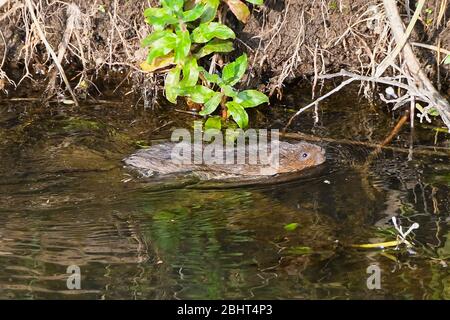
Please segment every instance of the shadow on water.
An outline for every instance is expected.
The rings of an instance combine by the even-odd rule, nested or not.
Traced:
[[[229,298],[262,299],[266,298],[331,299],[425,298],[432,299],[450,299],[450,278],[447,265],[450,254],[449,208],[450,174],[448,135],[440,133],[434,146],[434,130],[418,128],[415,133],[416,149],[426,151],[411,155],[407,151],[410,139],[407,128],[392,145],[401,149],[387,149],[367,162],[372,149],[338,142],[326,142],[328,162],[317,174],[280,183],[238,186],[227,188],[184,180],[145,182],[136,179],[122,167],[121,159],[152,140],[167,138],[173,128],[189,126],[192,120],[189,116],[163,110],[153,113],[118,105],[85,105],[78,111],[60,105],[47,108],[4,101],[0,103],[0,246],[0,298],[135,299]],[[323,105],[318,125],[313,126],[310,114],[301,117],[292,129],[329,138],[375,142],[382,141],[396,120],[366,102],[351,98],[356,92],[350,91]],[[406,227],[417,221],[421,228],[416,232],[414,253],[406,250],[359,250],[351,248],[352,244],[394,240],[389,219],[395,214]],[[255,113],[259,127],[281,127],[303,98],[304,93],[292,91],[282,104]],[[366,283],[369,265],[378,265],[382,271],[381,290],[368,290]],[[81,290],[68,290],[66,268],[77,264],[82,272]],[[289,231],[286,225],[297,226]]]

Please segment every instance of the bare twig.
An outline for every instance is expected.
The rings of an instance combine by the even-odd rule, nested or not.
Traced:
[[[81,14],[79,7],[75,4],[72,3],[67,6],[67,15],[68,17],[66,27],[60,44],[58,50],[57,60],[59,64],[62,64],[63,59],[65,55],[72,36],[74,30],[80,28],[80,23],[79,21]],[[47,88],[48,95],[47,99],[50,99],[56,89],[56,74],[57,76],[56,70],[53,70],[50,75],[50,79]]]
[[[6,3],[10,0],[0,0],[0,10]]]
[[[429,105],[425,108],[425,112],[435,107],[441,118],[450,131],[450,105],[446,99],[437,91],[422,69],[417,59],[414,54],[410,45],[406,43],[403,48],[403,53],[405,60],[405,62],[410,72],[416,83],[414,84],[420,89],[421,95],[426,97],[429,101]],[[404,37],[404,29],[400,15],[397,6],[396,1],[388,0],[383,0],[387,16],[389,20],[394,37],[397,42],[401,42]]]
[[[380,95],[383,101],[387,103],[395,103],[394,110],[410,102],[413,109],[412,102],[415,107],[415,101],[421,101],[427,104],[422,113],[417,115],[421,121],[425,118],[428,122],[428,112],[434,108],[438,111],[443,121],[450,130],[450,105],[440,94],[434,87],[421,68],[407,40],[414,24],[414,20],[410,24],[407,32],[405,36],[403,25],[395,1],[389,0],[383,0],[386,12],[394,38],[398,45],[396,47],[376,70],[375,75],[371,77],[348,72],[344,70],[338,73],[318,76],[321,79],[330,79],[338,77],[350,78],[343,82],[337,87],[296,112],[289,120],[285,128],[291,125],[293,119],[308,109],[314,106],[326,98],[339,91],[354,81],[360,81],[378,83],[399,88],[406,90],[406,94],[397,99],[389,100]],[[380,70],[384,72],[390,64],[396,71],[400,72],[400,78],[392,77],[381,77]],[[397,67],[393,62],[400,52],[403,52],[404,61],[404,67]],[[420,8],[417,9],[413,19],[417,20]],[[374,57],[371,53],[372,65],[374,65]],[[405,78],[408,83],[406,84],[402,82]],[[414,114],[414,110],[411,111],[411,118]]]
[[[26,5],[35,26],[37,30],[39,37],[44,44],[49,54],[52,58],[66,86],[69,91],[76,106],[79,106],[77,99],[71,87],[63,68],[62,67],[55,52],[51,46],[48,42],[45,35],[35,14],[33,5],[31,0],[25,0]]]
[[[293,115],[289,120],[287,124],[284,129],[287,129],[291,124],[294,119],[295,118],[302,113],[313,106],[317,105],[319,102],[325,99],[333,94],[337,92],[357,79],[353,78],[351,78],[343,82],[337,87],[331,91],[324,95],[319,98],[313,102],[302,108]]]
[[[445,50],[447,49],[437,47],[437,46],[420,43],[416,42],[412,42],[411,45],[428,49],[443,53],[449,55],[450,55],[450,50]]]
[[[332,90],[301,109],[294,114],[289,120],[285,128],[285,129],[290,126],[294,118],[313,106],[327,98],[333,94],[339,91],[351,83],[355,81],[363,81],[374,82],[397,87],[404,89],[413,94],[418,96],[422,101],[429,102],[429,99],[421,94],[417,89],[401,82],[394,80],[394,78],[380,77],[374,77],[364,76],[353,73],[343,70],[338,73],[325,75],[321,75],[317,78],[322,79],[330,79],[338,77],[349,77],[349,79],[345,80],[338,86]],[[392,100],[388,102],[397,102],[396,100]]]

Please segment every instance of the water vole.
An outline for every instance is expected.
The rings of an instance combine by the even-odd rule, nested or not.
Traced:
[[[213,164],[206,162],[200,164],[190,163],[181,163],[177,161],[173,161],[173,151],[176,143],[168,142],[154,145],[149,148],[140,150],[128,157],[124,159],[124,164],[142,175],[147,177],[155,175],[160,175],[182,173],[191,173],[199,177],[204,180],[212,180],[232,178],[272,176],[281,174],[299,172],[309,168],[315,167],[325,162],[325,152],[323,148],[317,145],[304,142],[292,143],[281,141],[279,143],[279,161],[277,166],[262,163],[258,161],[256,164],[249,164],[250,162],[246,161],[242,164]],[[246,145],[245,153],[248,160],[248,153],[258,147]],[[237,148],[234,150],[235,154],[241,149]],[[192,154],[195,148],[191,148]]]

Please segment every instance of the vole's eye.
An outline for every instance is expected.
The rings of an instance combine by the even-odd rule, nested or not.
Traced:
[[[302,153],[301,157],[304,159],[308,158],[309,154],[305,152],[303,153]]]

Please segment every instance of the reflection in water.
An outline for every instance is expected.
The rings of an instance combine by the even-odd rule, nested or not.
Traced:
[[[370,151],[364,148],[330,143],[327,147],[329,160],[325,169],[315,176],[280,184],[223,188],[200,186],[184,181],[145,183],[137,180],[121,167],[120,159],[134,150],[136,141],[144,136],[152,139],[167,136],[171,129],[168,125],[157,137],[153,132],[164,124],[160,120],[167,116],[139,115],[116,109],[87,106],[77,114],[64,109],[25,112],[17,105],[0,108],[0,262],[0,298],[67,298],[124,299],[243,298],[247,299],[284,298],[312,299],[383,298],[450,298],[450,278],[447,265],[450,254],[449,210],[450,166],[445,152],[416,155],[408,162],[408,152],[385,151],[369,162],[365,161]],[[322,127],[313,128],[317,134],[370,141],[380,140],[392,120],[368,111],[367,118],[356,121],[363,127],[336,128],[335,116],[347,118],[341,125],[350,123],[355,116],[350,107],[324,114]],[[392,240],[390,218],[396,214],[406,226],[418,221],[420,228],[416,233],[415,254],[403,250],[359,250],[348,248],[352,244]],[[367,267],[374,264],[382,268],[382,288],[372,291],[366,288]],[[67,268],[70,264],[81,267],[81,290],[73,291],[66,288]],[[186,125],[186,119],[170,114],[175,126]],[[298,223],[296,230],[287,231],[285,225]],[[311,123],[306,119],[299,126],[307,127]],[[407,139],[402,138],[397,143],[400,148]],[[331,103],[324,110],[334,110]]]

